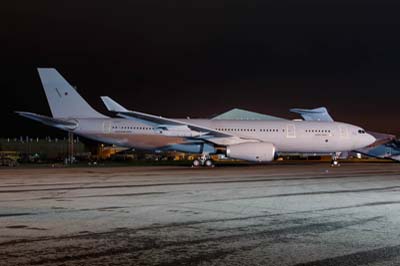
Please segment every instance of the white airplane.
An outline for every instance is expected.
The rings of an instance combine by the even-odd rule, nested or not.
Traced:
[[[230,158],[239,159],[254,162],[269,162],[274,160],[279,153],[320,153],[332,155],[332,162],[335,166],[340,152],[349,151],[365,147],[375,142],[375,138],[363,129],[357,126],[324,118],[316,121],[290,120],[274,117],[242,110],[235,109],[211,119],[172,119],[140,112],[128,110],[108,97],[101,97],[108,110],[116,114],[119,118],[105,116],[92,108],[64,78],[54,68],[39,68],[38,71],[53,117],[45,116],[28,112],[16,112],[20,115],[40,122],[99,142],[148,151],[167,151],[171,150],[201,155],[192,162],[194,166],[213,166],[210,154],[224,154]],[[319,109],[308,110],[296,109],[305,112],[312,112]]]
[[[395,138],[397,137],[391,134],[376,132],[368,131],[366,132],[376,138],[376,140],[373,144],[363,148],[354,150],[352,152],[363,154],[369,157],[372,157],[385,159],[389,159],[400,162],[400,140]],[[309,121],[329,121],[333,122],[333,118],[329,114],[325,107],[320,108],[312,109],[291,109],[292,112],[300,114],[304,120]],[[346,153],[342,153],[340,158],[346,158]]]

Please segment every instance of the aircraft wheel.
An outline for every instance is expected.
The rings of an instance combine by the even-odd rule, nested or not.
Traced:
[[[196,159],[192,162],[192,166],[195,167],[197,167],[201,165],[201,164],[200,160]]]
[[[213,161],[209,159],[207,159],[204,164],[205,166],[210,167],[214,167]]]
[[[337,160],[333,160],[331,163],[331,167],[339,167],[340,165],[340,164]]]

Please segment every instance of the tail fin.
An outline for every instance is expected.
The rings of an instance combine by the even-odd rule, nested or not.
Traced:
[[[39,75],[51,110],[52,114],[54,118],[105,118],[107,117],[94,110],[78,93],[62,76],[56,69],[52,68],[38,68]]]
[[[294,108],[289,110],[292,112],[297,113],[301,115],[305,121],[319,121],[332,122],[334,121],[332,117],[330,115],[325,107],[318,107],[320,108],[310,109],[304,109]]]

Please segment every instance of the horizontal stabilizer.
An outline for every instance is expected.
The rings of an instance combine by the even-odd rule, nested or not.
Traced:
[[[300,114],[305,121],[317,121],[332,122],[334,121],[332,117],[329,114],[326,108],[324,107],[319,107],[321,108],[309,109],[304,109],[296,108],[290,109],[291,112]]]
[[[400,140],[394,139],[391,137],[392,135],[385,134],[379,133],[374,133],[377,134],[385,135],[389,136],[389,138],[385,138],[381,137],[381,139],[378,139],[376,143],[365,148],[359,149],[355,151],[361,153],[370,157],[381,158],[391,159],[396,161],[400,161]]]
[[[385,144],[391,142],[392,142],[396,140],[396,136],[391,134],[375,132],[371,131],[368,131],[366,132],[376,138],[376,141],[372,144],[367,147],[373,147]]]
[[[68,121],[60,119],[57,119],[46,116],[28,112],[23,112],[17,111],[16,113],[21,116],[40,122],[46,125],[54,127],[65,130],[73,130],[78,127],[78,123],[73,121]]]
[[[212,118],[214,120],[258,120],[273,121],[286,120],[286,119],[254,112],[241,109],[235,108]]]
[[[399,161],[400,163],[400,155],[396,155],[398,156],[392,156],[391,158],[392,160]]]

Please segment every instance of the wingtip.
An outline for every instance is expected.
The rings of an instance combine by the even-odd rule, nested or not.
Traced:
[[[22,115],[26,114],[29,112],[21,111],[14,111],[15,114]]]
[[[108,96],[102,96],[100,97],[107,109],[112,112],[127,112],[128,110],[124,107]]]

